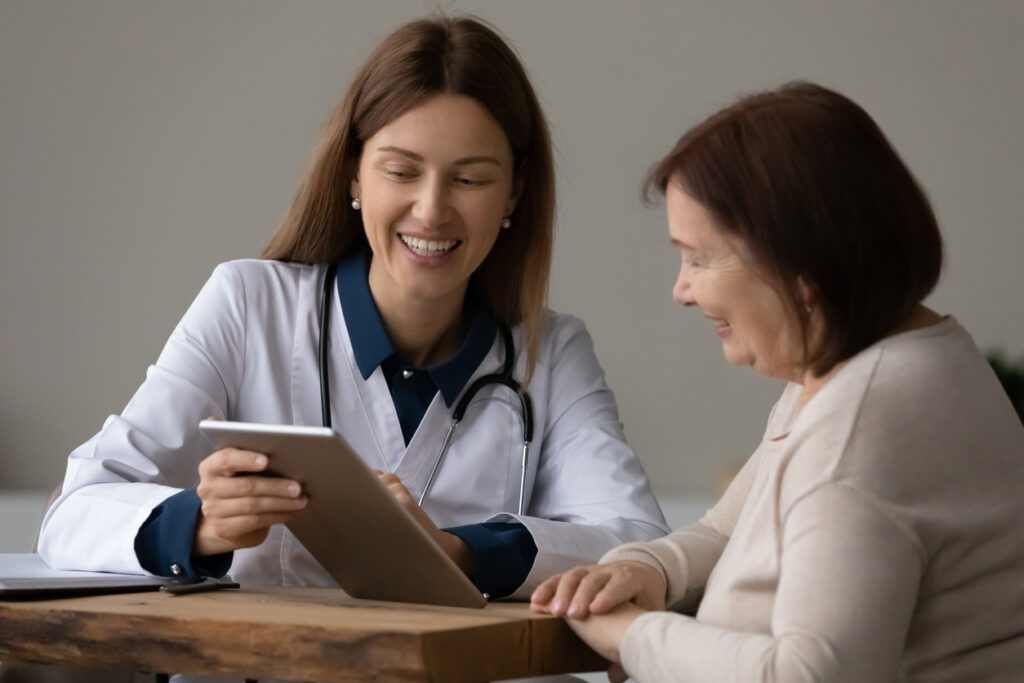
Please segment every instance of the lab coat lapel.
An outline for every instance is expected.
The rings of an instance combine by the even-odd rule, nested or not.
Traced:
[[[387,472],[393,471],[401,461],[405,448],[401,427],[389,389],[380,367],[376,368],[369,378],[363,381],[353,354],[350,359],[349,371],[359,399],[363,423],[367,429],[381,460],[380,465],[367,464]]]
[[[320,398],[320,383],[318,357],[319,319],[318,312],[321,287],[326,267],[319,267],[308,270],[299,287],[291,364],[291,385],[289,389],[291,394],[292,424],[306,426],[320,426],[322,422]],[[331,311],[334,318],[340,317],[340,308]],[[337,342],[336,334],[331,340],[332,344]],[[336,388],[332,382],[332,397]]]
[[[338,382],[332,382],[332,403],[339,407],[344,403],[345,411],[343,415],[334,414],[341,420],[335,428],[350,444],[369,467],[391,472],[400,460],[405,447],[400,425],[390,392],[380,366],[364,381],[362,377],[339,303],[335,325],[335,334],[344,353],[344,358],[332,357],[332,371],[337,368]],[[335,402],[334,391],[343,392],[343,402]]]
[[[332,423],[332,428],[341,435],[369,467],[389,471],[400,459],[404,446],[400,428],[386,384],[379,369],[365,382],[359,371],[346,326],[339,297],[335,294],[331,299],[330,338],[328,359]],[[319,362],[319,309],[325,266],[313,269],[300,291],[293,356],[291,393],[294,425],[322,425]]]
[[[449,427],[452,410],[445,405],[442,394],[436,393],[394,471],[417,501],[426,484],[429,474]],[[399,428],[399,437],[401,440],[401,433]]]

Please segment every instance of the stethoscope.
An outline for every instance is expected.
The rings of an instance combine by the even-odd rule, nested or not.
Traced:
[[[530,444],[533,432],[533,419],[532,402],[529,395],[513,377],[514,347],[511,332],[505,323],[499,323],[498,328],[503,341],[505,355],[502,371],[478,377],[465,391],[455,406],[449,428],[437,455],[418,503],[421,507],[432,486],[452,441],[458,425],[463,418],[470,402],[483,387],[496,384],[504,385],[513,391],[520,400],[520,416],[522,427],[522,451],[518,514],[522,515],[524,511],[525,483]],[[319,311],[319,362],[322,416],[323,427],[331,428],[331,419],[328,368],[329,327],[331,291],[334,286],[338,264],[329,264],[324,278]]]

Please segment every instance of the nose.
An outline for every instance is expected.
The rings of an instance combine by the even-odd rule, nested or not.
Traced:
[[[412,209],[412,216],[426,229],[431,229],[439,227],[448,221],[450,208],[449,204],[448,189],[441,178],[435,176],[424,179],[420,184]]]
[[[692,306],[696,303],[692,295],[689,278],[689,268],[684,257],[681,260],[679,273],[676,281],[673,287],[672,294],[674,300],[678,303],[684,306]]]

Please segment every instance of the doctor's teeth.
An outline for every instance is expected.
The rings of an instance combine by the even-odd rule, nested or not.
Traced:
[[[401,235],[400,237],[403,243],[416,253],[423,256],[436,255],[449,251],[458,244],[458,240],[439,240],[441,241],[427,240]]]

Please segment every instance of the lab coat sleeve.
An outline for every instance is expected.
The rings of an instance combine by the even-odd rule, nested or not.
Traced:
[[[56,568],[146,574],[133,547],[137,532],[155,507],[171,496],[198,483],[198,464],[213,450],[196,429],[200,419],[230,415],[235,404],[243,370],[245,342],[245,294],[240,275],[231,263],[219,265],[176,327],[154,366],[149,367],[145,380],[120,415],[110,415],[98,434],[71,453],[61,494],[45,515],[38,548],[46,563]]]
[[[526,600],[535,587],[550,576],[578,565],[596,562],[606,551],[625,542],[649,540],[666,534],[667,527],[659,507],[649,488],[647,476],[624,436],[615,401],[593,349],[593,341],[580,320],[567,316],[557,316],[552,323],[536,373],[548,373],[543,398],[534,393],[537,411],[546,411],[543,431],[534,455],[539,458],[535,480],[525,516],[503,513],[487,521],[519,521],[532,535],[538,551],[529,576],[510,597]]]

